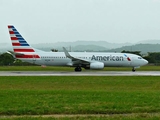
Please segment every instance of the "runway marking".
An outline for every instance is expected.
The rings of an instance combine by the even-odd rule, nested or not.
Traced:
[[[0,71],[0,76],[160,76],[160,71],[138,71],[134,72],[128,71],[88,71],[82,72],[84,71],[80,72],[75,72],[59,71],[61,72],[54,71],[50,72],[52,71],[35,71],[37,72],[33,71]]]

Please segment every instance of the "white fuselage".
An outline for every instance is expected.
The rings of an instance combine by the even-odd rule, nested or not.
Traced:
[[[120,66],[125,67],[137,67],[145,65],[149,62],[147,61],[141,57],[137,55],[125,53],[108,53],[90,52],[69,52],[70,55],[75,57],[76,58],[87,60],[93,62],[97,61],[98,62],[103,62],[105,67],[109,66],[118,67]],[[72,66],[73,61],[69,58],[66,57],[64,52],[34,52],[36,53],[32,53],[33,57],[34,58],[18,58],[21,59],[23,61],[24,61],[37,64],[39,65],[56,66]],[[33,56],[38,55],[41,57],[39,58],[37,58]],[[31,53],[26,53],[25,51],[25,54],[27,54],[31,55]]]

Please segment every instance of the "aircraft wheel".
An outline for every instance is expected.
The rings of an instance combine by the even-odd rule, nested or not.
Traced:
[[[78,67],[78,71],[82,71],[81,67]]]
[[[76,66],[75,71],[76,73],[78,71]]]
[[[134,67],[132,70],[132,72],[135,72],[136,71]]]
[[[76,67],[75,70],[75,72],[78,72],[82,71],[81,67]]]

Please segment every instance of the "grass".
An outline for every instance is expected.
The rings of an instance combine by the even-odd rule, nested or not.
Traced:
[[[40,66],[0,66],[0,71],[74,71],[74,67],[62,67],[48,66],[44,67]],[[102,70],[98,70],[101,71],[131,71],[132,68],[130,67],[106,67]],[[137,71],[160,71],[160,66],[146,65],[148,66],[143,66],[139,68],[137,68]],[[83,71],[89,71],[84,69],[83,69]],[[91,70],[94,71],[96,70]]]
[[[40,66],[0,66],[0,71],[74,71],[74,68],[68,67],[56,67],[48,66],[44,67]]]
[[[88,115],[93,114],[111,115],[107,117],[101,116],[96,118],[97,119],[127,119],[132,118],[133,120],[142,118],[149,119],[156,119],[160,117],[159,113],[160,109],[160,77],[146,76],[110,76],[94,77],[90,76],[86,77],[81,76],[81,77],[68,76],[62,77],[55,76],[41,77],[36,76],[32,77],[28,76],[11,76],[5,77],[0,77],[0,116],[9,115],[41,115],[64,114],[84,114]],[[85,119],[95,119],[93,116],[86,116]],[[32,120],[39,119],[50,119],[48,118],[43,118],[39,117],[37,118],[31,118]],[[84,119],[84,117],[72,117],[72,119]],[[67,116],[60,119],[69,119]],[[29,118],[24,116],[24,119],[31,119]],[[20,119],[19,117],[14,119]]]
[[[157,116],[152,117],[154,116],[148,116],[145,114],[141,115],[134,115],[130,117],[126,116],[119,116],[121,115],[113,116],[102,116],[98,117],[92,116],[88,116],[84,117],[83,115],[83,117],[79,116],[73,117],[74,116],[68,117],[54,117],[56,118],[50,117],[21,117],[23,116],[15,117],[10,118],[12,117],[5,117],[0,120],[7,120],[5,119],[14,120],[159,120],[159,117]]]

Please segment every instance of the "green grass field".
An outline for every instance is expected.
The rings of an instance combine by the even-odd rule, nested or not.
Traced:
[[[93,76],[87,77],[82,76],[80,77],[69,76],[67,77],[60,77],[56,76],[40,77],[19,76],[15,77],[12,76],[8,77],[0,77],[0,116],[10,115],[52,115],[57,114],[62,115],[66,114],[69,115],[73,114],[74,115],[79,114],[87,116],[77,116],[70,118],[69,117],[55,118],[56,119],[105,119],[119,119],[123,120],[134,119],[132,120],[141,119],[149,119],[147,120],[155,119],[159,120],[160,116],[160,77],[144,76],[121,76],[91,77]],[[27,117],[12,117],[7,119],[22,119],[27,120],[27,119],[36,120],[42,119],[47,120],[51,117],[31,117],[33,118]],[[90,116],[90,114],[99,115],[103,115],[98,117]],[[4,117],[0,117],[0,119],[6,119]],[[107,115],[109,116],[102,116]]]
[[[58,67],[48,66],[44,67],[40,66],[0,66],[0,71],[74,71],[74,67]],[[132,68],[130,67],[106,67],[102,70],[97,70],[100,71],[131,71]],[[160,71],[160,66],[148,65],[147,66],[143,66],[139,68],[135,69],[138,71]],[[83,71],[89,71],[84,69],[83,69]],[[91,70],[94,71],[96,70]]]

